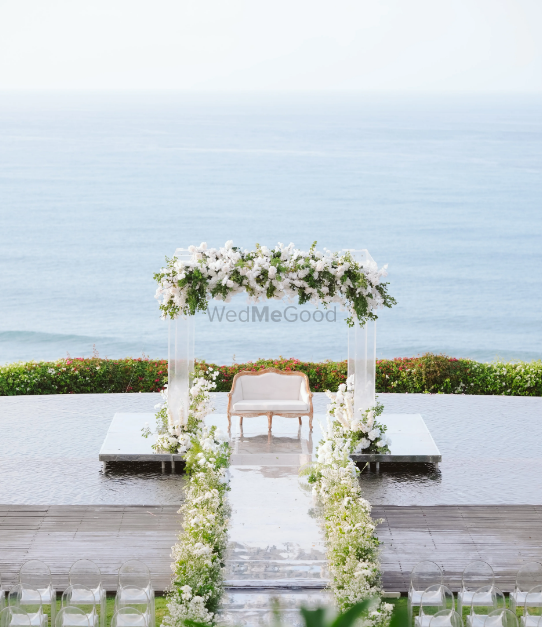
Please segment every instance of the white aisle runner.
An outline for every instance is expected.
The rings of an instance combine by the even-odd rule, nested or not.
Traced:
[[[257,626],[270,623],[273,599],[278,600],[284,620],[283,624],[296,625],[301,623],[297,609],[301,606],[312,607],[332,604],[331,596],[324,589],[328,577],[323,536],[314,508],[315,504],[310,490],[304,489],[298,475],[299,467],[311,459],[313,443],[308,428],[308,419],[304,418],[304,425],[300,429],[297,419],[274,418],[272,435],[268,434],[266,417],[258,418],[245,418],[243,432],[239,427],[239,418],[232,418],[231,444],[233,448],[229,499],[232,509],[229,537],[230,547],[227,562],[227,588],[222,611],[222,622],[228,624]],[[223,429],[223,421],[217,415],[217,421]],[[213,422],[213,415],[207,421]]]

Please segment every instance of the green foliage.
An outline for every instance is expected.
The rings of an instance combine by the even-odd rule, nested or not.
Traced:
[[[542,361],[522,362],[500,362],[482,363],[467,359],[459,359],[428,353],[419,357],[376,361],[376,389],[378,393],[431,393],[522,396],[542,396]],[[0,396],[26,395],[137,392],[157,392],[167,384],[167,360],[154,360],[147,358],[105,359],[93,358],[68,358],[50,362],[18,362],[0,366]],[[271,367],[286,371],[299,371],[307,374],[312,392],[337,391],[339,385],[347,380],[347,361],[302,362],[298,359],[281,357],[277,359],[262,359],[252,362],[222,366],[201,361],[196,364],[196,374],[205,377],[211,368],[218,370],[215,392],[230,392],[234,375],[243,370],[256,371]]]
[[[376,384],[377,392],[424,393],[527,396],[542,396],[542,360],[527,362],[500,362],[482,363],[467,359],[459,359],[428,353],[420,357],[377,361],[377,377]]]

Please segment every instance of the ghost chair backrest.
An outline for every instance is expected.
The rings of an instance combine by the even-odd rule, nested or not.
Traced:
[[[443,580],[443,574],[441,568],[435,563],[431,561],[422,561],[417,563],[412,570],[410,580],[410,589],[413,591],[418,591],[423,592],[429,587],[438,584],[442,584]]]
[[[30,560],[23,564],[19,572],[19,582],[25,586],[35,589],[41,590],[46,589],[52,586],[52,579],[49,567],[43,562],[39,560]]]
[[[13,607],[18,606],[28,614],[31,616],[42,612],[42,598],[39,590],[25,586],[19,583],[11,588],[8,594],[8,606]]]
[[[56,616],[55,627],[90,627],[89,619],[86,613],[78,607],[67,606],[60,609]]]
[[[515,582],[516,591],[521,592],[528,592],[536,586],[542,586],[542,564],[539,562],[529,562],[519,568],[516,577],[516,584]]]
[[[443,610],[455,610],[454,596],[450,589],[442,584],[437,584],[427,588],[422,594],[420,604],[420,615],[431,616]]]
[[[102,581],[102,577],[100,569],[92,560],[82,559],[75,562],[71,567],[68,576],[70,585],[74,586],[83,586],[94,590],[101,586]]]
[[[146,617],[136,609],[129,606],[125,606],[116,610],[111,621],[111,627],[149,627]]]
[[[485,620],[484,627],[519,627],[519,622],[516,614],[508,609],[497,609],[488,614],[487,618]]]
[[[138,560],[130,560],[124,563],[123,563],[119,570],[118,581],[119,587],[128,587],[128,586],[147,589],[151,584],[151,574],[149,568],[142,562]]]
[[[500,589],[493,585],[489,586],[483,586],[473,593],[470,614],[472,616],[486,616],[496,610],[504,609],[506,606],[504,595]]]
[[[428,627],[463,627],[463,622],[461,617],[456,611],[452,610],[441,610],[432,617]]]
[[[96,610],[96,600],[94,591],[88,587],[80,585],[71,585],[62,593],[61,603],[61,607],[68,607],[68,606],[80,608],[84,613],[88,615],[92,613]]]
[[[462,589],[473,592],[484,586],[492,586],[495,582],[495,575],[492,567],[486,562],[479,559],[468,564],[463,571],[462,576]]]
[[[147,591],[143,588],[137,588],[134,586],[127,586],[118,589],[115,601],[115,605],[116,609],[120,609],[124,607],[129,607],[134,608],[144,615],[147,615],[150,611],[150,600]]]
[[[542,617],[542,584],[534,587],[528,591],[525,597],[524,610],[523,615],[525,618],[525,622],[531,627],[537,623],[540,617]]]
[[[28,614],[19,606],[10,606],[3,608],[0,612],[0,627],[30,627],[31,623],[31,620]]]

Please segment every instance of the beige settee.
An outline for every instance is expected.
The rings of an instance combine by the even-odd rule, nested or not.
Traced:
[[[277,415],[299,419],[299,424],[302,424],[301,416],[309,416],[309,427],[312,432],[313,406],[311,393],[307,375],[300,372],[287,372],[272,368],[259,371],[243,371],[235,375],[228,398],[228,405],[227,412],[229,427],[231,427],[231,415],[239,415],[241,426],[244,417],[253,417],[265,415],[268,417],[268,429],[272,429],[272,416]]]

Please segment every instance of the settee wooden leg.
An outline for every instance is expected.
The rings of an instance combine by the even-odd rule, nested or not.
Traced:
[[[312,425],[312,423],[313,419],[311,415],[309,418],[309,428],[312,433],[313,428]]]
[[[302,418],[300,417],[298,417],[299,423],[299,425],[302,425]]]
[[[267,414],[268,420],[268,430],[271,431],[272,429],[272,413],[268,413],[270,414]]]
[[[243,425],[243,416],[240,416],[240,427],[244,426]]]

